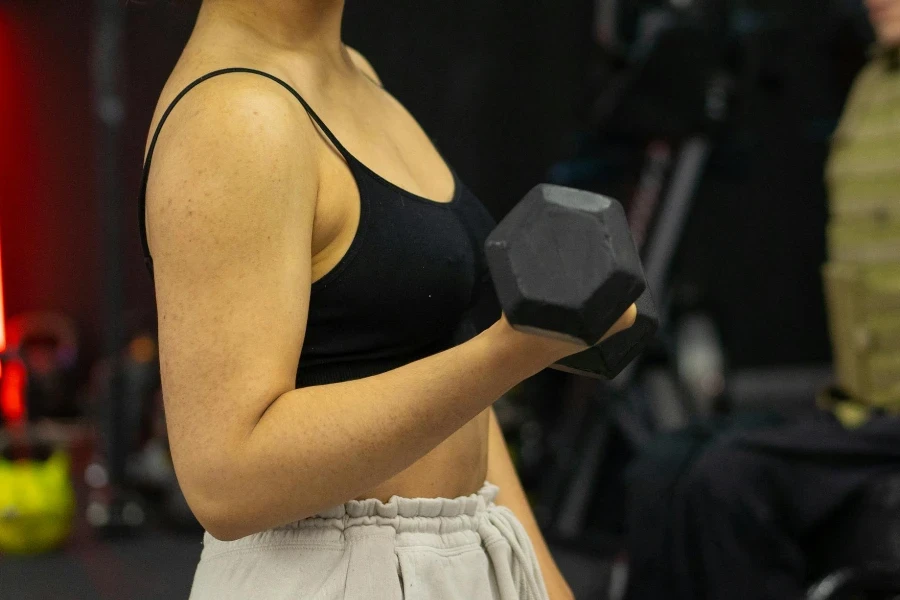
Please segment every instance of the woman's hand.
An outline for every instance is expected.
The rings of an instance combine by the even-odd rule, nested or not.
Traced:
[[[517,353],[521,353],[529,358],[540,357],[548,366],[570,355],[586,350],[587,346],[580,344],[535,334],[526,333],[514,329],[509,323],[504,313],[492,327],[497,333],[501,343],[509,344],[515,348]],[[633,303],[603,336],[600,341],[604,340],[615,334],[632,326],[637,318],[637,308]]]

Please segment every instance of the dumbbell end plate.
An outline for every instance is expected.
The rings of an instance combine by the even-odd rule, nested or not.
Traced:
[[[637,317],[633,326],[584,351],[567,357],[553,365],[554,369],[589,377],[607,379],[612,379],[637,357],[656,335],[659,323],[658,313],[649,290],[645,290],[635,303],[638,311]]]

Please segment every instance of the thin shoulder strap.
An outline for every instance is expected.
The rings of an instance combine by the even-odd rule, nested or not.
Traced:
[[[153,266],[147,238],[145,209],[146,201],[146,194],[153,154],[162,128],[170,114],[181,99],[196,86],[207,80],[220,75],[238,72],[256,74],[267,78],[279,84],[289,91],[300,103],[308,114],[336,148],[348,160],[354,158],[346,149],[310,106],[293,87],[281,79],[266,72],[250,68],[234,67],[212,71],[198,78],[186,86],[173,100],[165,110],[154,132],[143,167],[142,179],[139,194],[139,218],[140,234],[145,264],[152,278],[153,274]]]

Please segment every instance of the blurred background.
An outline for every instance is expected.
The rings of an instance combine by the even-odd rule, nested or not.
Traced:
[[[651,347],[615,382],[599,382],[549,370],[525,382],[501,399],[496,407],[527,491],[552,549],[578,598],[622,598],[629,573],[626,474],[637,456],[662,436],[723,420],[795,419],[816,411],[816,395],[834,380],[821,272],[826,256],[825,160],[850,87],[874,39],[863,5],[855,0],[534,0],[423,3],[409,0],[349,1],[343,39],[366,55],[388,89],[408,108],[498,220],[536,183],[546,181],[606,193],[623,201],[660,308],[663,326]],[[150,118],[160,91],[192,29],[197,4],[114,0],[0,0],[0,370],[3,457],[0,467],[0,600],[187,598],[202,534],[178,490],[168,453],[156,354],[153,286],[142,262],[137,216],[141,163]]]

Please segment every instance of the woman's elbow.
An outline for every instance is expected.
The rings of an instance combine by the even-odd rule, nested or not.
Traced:
[[[204,529],[211,536],[217,540],[225,542],[235,541],[250,534],[240,533],[237,528],[230,526],[226,523],[216,523],[208,526],[204,524]]]
[[[207,533],[218,540],[225,541],[232,541],[243,537],[238,532],[240,519],[236,517],[234,508],[230,507],[228,502],[223,500],[224,493],[218,492],[214,493],[210,490],[196,491],[187,486],[181,486],[186,500],[194,516]]]
[[[195,516],[206,532],[216,539],[222,541],[233,541],[278,525],[265,511],[264,506],[257,500],[251,500],[245,492],[242,494],[227,490],[207,488],[201,492],[185,493],[186,500]],[[299,513],[291,516],[291,520],[298,520],[302,518]]]
[[[236,495],[233,482],[206,476],[178,477],[186,501],[194,516],[207,533],[220,541],[232,541],[250,534],[249,527],[249,518],[242,506],[241,497]]]
[[[237,510],[226,503],[217,503],[217,507],[209,504],[202,509],[194,511],[195,516],[206,532],[219,541],[234,541],[275,526],[262,514],[251,514],[246,511]]]
[[[197,520],[211,536],[221,541],[232,541],[292,521],[314,515],[321,504],[316,498],[308,498],[303,494],[291,494],[289,508],[285,509],[284,500],[264,491],[270,488],[250,474],[258,471],[252,466],[237,460],[230,460],[202,467],[196,462],[186,466],[180,474],[179,480],[187,502]]]

